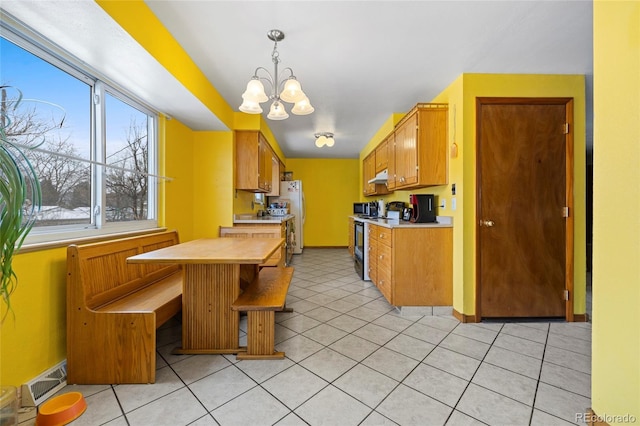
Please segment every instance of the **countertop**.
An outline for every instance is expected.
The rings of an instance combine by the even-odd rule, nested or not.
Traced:
[[[270,215],[259,217],[257,215],[247,214],[242,214],[238,215],[234,215],[233,223],[236,224],[240,223],[251,224],[280,224],[295,217],[294,215],[290,214],[283,216],[272,216]]]
[[[453,227],[453,218],[448,216],[436,216],[437,223],[413,223],[406,221],[395,219],[376,218],[372,219],[363,218],[356,216],[350,216],[356,221],[368,223],[388,228],[405,228],[446,227]]]

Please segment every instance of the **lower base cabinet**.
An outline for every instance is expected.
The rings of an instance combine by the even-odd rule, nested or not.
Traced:
[[[444,227],[406,228],[388,228],[375,225],[369,225],[369,277],[391,305],[398,306],[452,306],[452,288],[453,282],[452,275],[453,263],[452,259],[453,229]]]

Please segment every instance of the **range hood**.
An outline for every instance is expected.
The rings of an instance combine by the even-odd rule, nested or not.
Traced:
[[[373,179],[369,180],[368,183],[373,184],[387,184],[388,178],[388,170],[386,169],[376,174],[376,175]]]

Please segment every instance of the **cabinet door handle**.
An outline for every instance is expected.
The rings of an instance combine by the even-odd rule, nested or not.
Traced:
[[[384,234],[380,234],[379,237],[379,238],[383,239],[384,238]]]

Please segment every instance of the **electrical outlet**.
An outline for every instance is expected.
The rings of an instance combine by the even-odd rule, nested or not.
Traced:
[[[440,201],[440,206],[438,207],[445,209],[446,207],[446,199],[444,198],[443,197]]]

